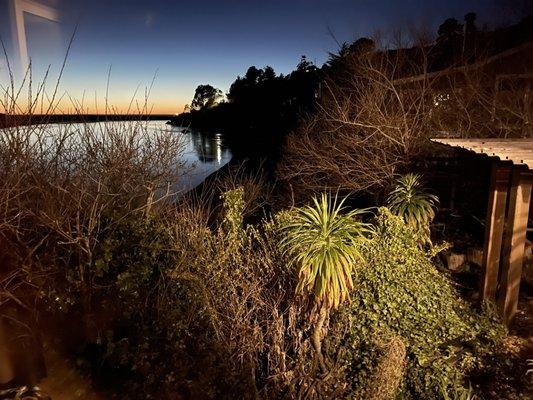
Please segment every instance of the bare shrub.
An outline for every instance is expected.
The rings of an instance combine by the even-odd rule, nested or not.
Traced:
[[[364,52],[349,60],[346,77],[339,82],[333,79],[326,80],[317,115],[313,117],[288,139],[286,164],[282,169],[283,176],[310,190],[341,187],[350,190],[364,190],[382,186],[385,182],[390,182],[397,171],[405,167],[420,151],[426,135],[428,115],[426,111],[428,107],[429,93],[427,82],[422,82],[415,90],[401,91],[394,81],[403,69],[410,67],[409,59],[397,54],[389,57],[376,55],[372,52]]]
[[[468,60],[460,60],[450,67],[435,71],[431,64],[433,47],[428,45],[406,48],[374,50],[368,38],[355,43],[352,49],[333,59],[334,65],[321,90],[317,113],[302,124],[287,140],[285,158],[280,168],[281,175],[298,189],[315,191],[327,188],[339,188],[351,191],[369,190],[378,191],[389,186],[396,174],[404,172],[419,157],[428,151],[429,138],[439,136],[480,137],[522,136],[530,135],[531,101],[528,89],[532,76],[519,72],[528,66],[528,61],[519,59],[527,54],[529,44],[500,55],[483,57],[480,49],[477,61],[469,65]],[[517,64],[517,73],[502,75],[501,64]]]
[[[224,218],[219,228],[214,233],[203,223],[196,224],[196,228],[176,230],[175,250],[182,260],[188,260],[176,269],[175,276],[192,275],[205,285],[206,301],[214,312],[216,337],[225,347],[233,370],[228,371],[228,381],[230,374],[245,377],[243,384],[250,394],[250,398],[258,397],[256,380],[264,380],[266,376],[256,377],[260,363],[267,362],[265,373],[269,378],[268,386],[274,386],[269,389],[274,391],[275,382],[283,378],[275,376],[284,374],[291,363],[287,360],[286,345],[287,315],[280,315],[280,310],[290,310],[293,292],[289,289],[292,285],[282,286],[277,283],[280,276],[286,277],[285,285],[293,280],[289,271],[280,270],[281,253],[276,247],[272,236],[275,230],[269,229],[261,233],[252,228],[243,228],[242,217],[245,205],[244,189],[238,188],[225,195]],[[185,223],[188,227],[192,222],[186,222],[180,217],[178,225]]]
[[[225,193],[222,218],[217,227],[209,227],[206,219],[196,218],[198,203],[183,203],[178,207],[176,217],[169,221],[175,233],[173,253],[177,254],[177,267],[171,272],[167,285],[173,286],[183,278],[195,283],[202,294],[203,311],[199,314],[194,312],[195,308],[185,312],[185,320],[190,321],[191,327],[200,315],[208,315],[213,329],[212,340],[223,356],[225,369],[224,384],[230,385],[232,395],[247,398],[276,398],[286,396],[293,398],[317,398],[339,395],[346,387],[343,383],[342,369],[333,362],[326,378],[320,376],[313,355],[310,326],[307,315],[310,304],[302,299],[295,299],[297,275],[279,246],[279,229],[283,214],[273,219],[267,219],[261,224],[244,226],[242,222],[248,196],[242,186]],[[220,392],[219,397],[226,396]]]
[[[18,257],[16,268],[27,267],[26,278],[33,282],[34,293],[45,294],[54,300],[56,307],[63,308],[81,297],[85,308],[90,313],[96,273],[95,256],[102,234],[114,229],[116,223],[131,214],[148,215],[173,196],[172,187],[183,172],[179,156],[183,148],[181,138],[169,131],[152,129],[143,121],[110,122],[87,124],[31,124],[46,121],[48,115],[57,111],[59,79],[51,94],[45,92],[45,78],[33,91],[31,64],[22,82],[17,86],[11,72],[9,85],[1,87],[0,105],[14,120],[14,125],[0,130],[0,236],[5,241],[9,253]],[[26,90],[28,94],[26,106],[22,106],[21,94]],[[39,109],[46,114],[34,115]],[[21,121],[30,125],[20,125]],[[22,114],[15,118],[14,113]]]
[[[269,205],[272,195],[273,187],[266,177],[261,167],[251,171],[244,162],[240,164],[231,166],[222,174],[217,174],[216,179],[213,185],[222,193],[243,187],[244,203],[243,215],[245,218],[255,214]]]

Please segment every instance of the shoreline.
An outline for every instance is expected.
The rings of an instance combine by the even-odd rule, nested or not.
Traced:
[[[63,114],[45,115],[41,114],[31,115],[13,115],[0,113],[0,129],[21,126],[25,126],[47,124],[51,123],[55,124],[60,123],[87,123],[113,121],[132,121],[143,120],[147,121],[164,120],[170,121],[174,115],[166,114],[152,114],[148,115],[130,114]]]

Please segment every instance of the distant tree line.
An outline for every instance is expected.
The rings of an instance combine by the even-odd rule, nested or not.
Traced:
[[[367,38],[361,38],[351,43],[342,43],[337,52],[330,53],[327,61],[320,68],[303,56],[294,71],[286,75],[276,73],[270,65],[260,69],[253,65],[232,83],[224,99],[221,91],[209,85],[199,85],[187,111],[171,120],[173,124],[204,130],[215,130],[224,132],[225,139],[237,159],[246,159],[257,162],[266,159],[273,170],[280,158],[282,146],[288,133],[305,124],[309,130],[309,120],[313,129],[335,129],[322,125],[330,116],[323,115],[333,101],[341,96],[351,108],[345,110],[337,109],[336,122],[361,117],[355,106],[360,110],[373,103],[380,107],[390,104],[390,99],[375,87],[367,86],[371,81],[378,86],[388,81],[389,86],[398,84],[401,79],[449,69],[456,66],[472,64],[533,39],[531,16],[524,18],[520,23],[495,30],[480,29],[475,25],[476,14],[467,13],[463,24],[453,18],[446,19],[439,27],[435,36],[411,38],[408,42],[383,43]],[[406,96],[417,97],[422,104],[426,104],[429,95],[428,88],[422,84],[416,87],[427,92],[417,96],[413,88]],[[415,119],[417,127],[424,129],[424,119],[428,114],[418,113],[424,117]],[[366,100],[356,97],[375,92]],[[414,130],[410,128],[405,132],[406,137],[413,135]],[[393,93],[396,88],[392,86],[384,91]],[[412,98],[401,99],[412,104]],[[379,109],[375,109],[373,115],[379,116]],[[375,97],[378,91],[384,96]],[[333,87],[336,94],[332,96]]]
[[[274,162],[279,155],[283,137],[291,130],[295,128],[302,117],[312,113],[323,72],[303,55],[295,70],[287,75],[277,74],[271,66],[260,68],[253,66],[249,67],[243,77],[238,76],[229,89],[224,101],[221,91],[209,85],[198,86],[191,104],[186,111],[172,120],[172,124],[210,131],[219,130],[224,132],[226,140],[236,158],[245,159],[258,163],[265,159]]]

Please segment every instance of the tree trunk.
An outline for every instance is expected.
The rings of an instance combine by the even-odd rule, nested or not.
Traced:
[[[377,345],[382,349],[383,353],[378,362],[365,389],[365,399],[370,400],[391,400],[395,399],[399,387],[404,377],[406,365],[406,347],[402,340],[399,336],[392,336],[387,343]]]
[[[323,373],[327,372],[327,370],[323,355],[321,349],[321,344],[324,325],[327,315],[327,308],[323,303],[320,308],[318,320],[315,327],[312,337],[312,342],[316,352],[320,367]]]

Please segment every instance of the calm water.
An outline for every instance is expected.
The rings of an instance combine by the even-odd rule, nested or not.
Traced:
[[[230,161],[232,157],[230,150],[224,145],[221,133],[210,133],[208,134],[189,129],[167,125],[165,121],[151,121],[146,123],[153,129],[160,129],[169,130],[183,137],[184,150],[181,156],[181,160],[185,165],[185,173],[176,186],[178,190],[188,190],[193,188],[201,183],[211,174],[219,169]]]
[[[218,133],[204,133],[186,128],[176,127],[166,124],[166,121],[142,121],[142,127],[148,131],[169,131],[178,135],[182,144],[182,151],[178,160],[176,160],[176,165],[180,167],[183,172],[178,182],[173,185],[173,190],[177,192],[183,192],[192,189],[201,183],[211,174],[219,169],[230,161],[232,157],[230,150],[224,146],[222,135]],[[32,131],[45,129],[52,137],[55,132],[62,132],[66,130],[73,132],[79,130],[88,129],[95,132],[106,132],[106,124],[110,124],[109,129],[117,129],[122,123],[126,127],[130,124],[135,124],[139,122],[94,122],[96,123],[76,124],[51,124],[45,127],[42,125],[36,125],[29,127],[19,127],[19,129],[28,129]]]

